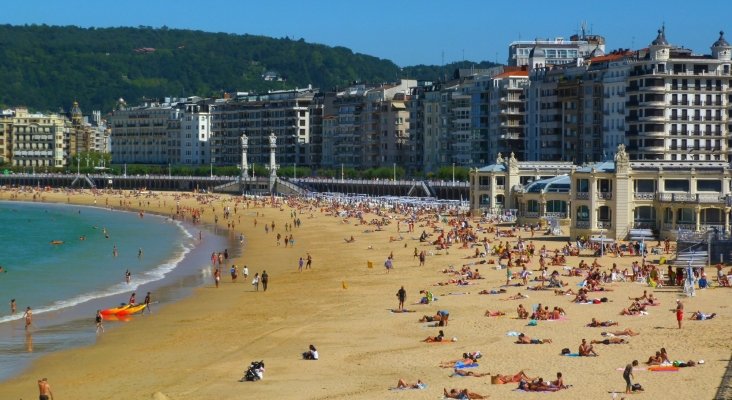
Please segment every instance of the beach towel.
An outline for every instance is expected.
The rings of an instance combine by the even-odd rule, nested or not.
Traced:
[[[508,336],[517,337],[521,334],[518,332],[512,331],[508,331],[506,335]]]
[[[411,313],[416,312],[416,310],[402,309],[403,310],[395,309],[390,309],[390,312],[393,313]]]
[[[580,357],[579,353],[571,353],[567,354],[563,354],[563,356],[572,357]]]
[[[467,364],[467,365],[460,361],[459,361],[454,364],[454,368],[458,369],[471,368],[477,367],[480,365],[477,363]]]

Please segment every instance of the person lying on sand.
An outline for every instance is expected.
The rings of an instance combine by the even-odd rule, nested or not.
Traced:
[[[598,356],[598,355],[594,350],[592,345],[587,343],[586,339],[582,339],[582,341],[578,349],[578,352],[579,356]]]
[[[492,379],[496,384],[517,383],[523,380],[525,380],[528,382],[534,381],[537,378],[532,378],[526,375],[523,370],[522,370],[517,373],[513,375],[497,375]]]
[[[594,344],[603,344],[607,345],[612,344],[625,344],[629,343],[628,341],[623,338],[615,337],[611,337],[601,340],[593,340],[589,343]]]
[[[543,381],[543,378],[539,378],[533,381],[528,381],[522,380],[519,384],[518,389],[526,391],[542,392],[547,391],[557,391],[561,388],[552,386]]]
[[[344,241],[347,243],[351,243],[355,242],[355,240],[354,236],[349,237],[351,238],[344,238]]]
[[[423,315],[424,316],[419,319],[419,322],[441,322],[443,317],[442,316],[443,315],[439,314],[439,313],[433,316]]]
[[[493,311],[487,310],[484,315],[487,317],[492,317],[503,316],[507,315],[503,312],[499,311]]]
[[[489,289],[491,290],[484,289],[479,292],[478,293],[478,294],[485,295],[492,295],[505,293],[507,292],[506,289],[500,288],[502,289]]]
[[[515,295],[504,298],[499,300],[505,301],[510,300],[517,300],[529,298],[527,297],[529,296],[521,294],[520,292]]]
[[[461,376],[468,377],[466,376],[479,377],[490,376],[490,373],[481,373],[455,368],[453,371],[453,376],[458,375],[456,376]]]
[[[404,379],[399,379],[398,383],[396,387],[398,389],[422,389],[426,388],[426,386],[419,378],[416,383],[412,384],[407,383]]]
[[[716,315],[716,313],[707,314],[700,312],[702,311],[697,311],[692,314],[690,319],[693,320],[705,320],[714,318]]]
[[[442,342],[444,339],[444,332],[441,330],[439,330],[439,332],[437,336],[429,336],[422,341],[425,342],[429,342],[427,343],[436,342]]]
[[[520,344],[539,344],[552,343],[552,339],[533,339],[523,333],[520,333],[517,340],[515,343]]]
[[[571,289],[563,290],[560,289],[554,290],[555,295],[577,295],[577,293],[573,291],[573,289],[569,288]]]
[[[446,388],[443,388],[443,393],[445,398],[458,399],[462,400],[469,399],[486,399],[487,397],[474,392],[471,392],[467,389],[458,390],[453,388],[448,392]]]
[[[604,327],[615,326],[619,324],[620,323],[611,320],[599,322],[596,318],[593,317],[591,322],[586,325],[588,327]]]
[[[471,365],[477,362],[473,359],[469,357],[463,357],[463,358],[455,360],[441,362],[439,366],[442,368],[455,368],[455,365],[459,363],[463,365],[464,366]],[[462,355],[467,356],[467,353]]]
[[[630,328],[626,328],[626,329],[618,331],[605,332],[601,332],[603,336],[636,336],[640,334],[641,333],[637,332]]]

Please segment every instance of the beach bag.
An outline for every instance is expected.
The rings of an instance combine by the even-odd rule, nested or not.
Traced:
[[[632,385],[632,391],[643,391],[643,390],[642,386],[638,383],[636,383]]]
[[[563,348],[561,351],[561,355],[570,354],[571,352],[569,348]]]

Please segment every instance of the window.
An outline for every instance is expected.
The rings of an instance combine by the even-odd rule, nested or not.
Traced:
[[[576,182],[577,188],[577,192],[580,193],[585,193],[589,192],[589,180],[587,179],[577,179]]]
[[[609,206],[600,206],[598,210],[598,220],[603,222],[607,222],[611,221],[611,210]]]
[[[646,193],[652,193],[656,191],[655,180],[647,179],[636,179],[635,182],[635,192]]]
[[[582,205],[582,206],[577,207],[577,220],[580,221],[589,221],[589,208],[586,206]]]
[[[688,192],[690,187],[688,180],[680,179],[668,179],[664,181],[664,190],[669,191]]]
[[[722,184],[721,180],[697,180],[697,191],[704,192],[722,192]]]

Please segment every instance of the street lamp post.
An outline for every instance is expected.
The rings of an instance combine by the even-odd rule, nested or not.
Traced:
[[[77,155],[77,175],[81,174],[80,173],[80,159]]]
[[[395,183],[396,179],[396,163],[393,163],[393,180]]]
[[[293,174],[293,179],[296,179],[297,178],[296,171],[297,173],[296,168],[296,163],[293,164],[294,169]]]
[[[452,182],[454,185],[455,181],[455,164],[453,161],[452,166]]]
[[[600,231],[601,235],[600,237],[601,251],[601,257],[604,256],[604,239],[605,233],[604,229]]]
[[[213,164],[214,163],[210,162],[210,176],[212,179],[213,175]]]

